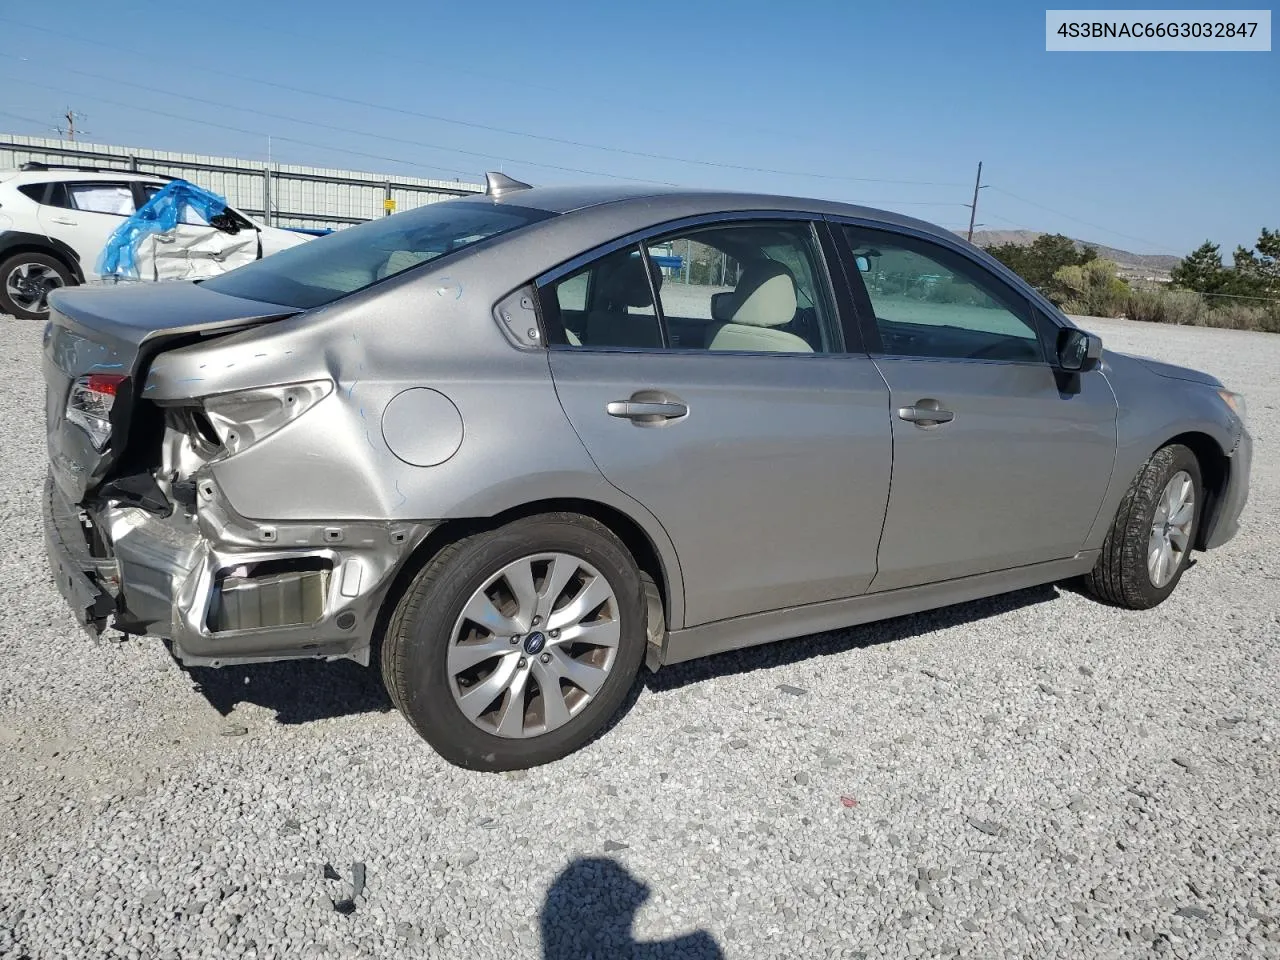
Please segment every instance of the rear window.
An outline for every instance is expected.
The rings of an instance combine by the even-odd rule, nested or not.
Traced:
[[[229,295],[306,309],[326,304],[416,266],[487,239],[554,216],[548,211],[499,203],[479,198],[438,202],[344,230],[285,250],[201,283],[205,287]]]

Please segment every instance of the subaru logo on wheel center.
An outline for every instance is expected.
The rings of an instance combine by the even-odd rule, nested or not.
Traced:
[[[545,645],[545,637],[543,633],[535,631],[527,636],[524,642],[524,648],[526,652],[531,655],[535,655],[539,653]]]

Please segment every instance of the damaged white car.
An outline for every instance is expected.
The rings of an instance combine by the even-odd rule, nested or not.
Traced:
[[[47,320],[49,291],[102,280],[102,261],[110,240],[149,208],[157,212],[177,207],[177,215],[166,230],[136,234],[137,246],[123,262],[118,258],[111,274],[114,279],[169,280],[210,276],[307,241],[308,235],[259,223],[219,199],[220,213],[188,191],[179,196],[172,185],[183,182],[155,175],[86,167],[64,168],[32,162],[17,169],[0,170],[0,312],[31,320]]]

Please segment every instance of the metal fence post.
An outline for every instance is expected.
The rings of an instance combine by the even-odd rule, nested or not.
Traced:
[[[394,206],[392,202],[392,186],[389,181],[385,183],[384,196],[384,217],[392,214]]]
[[[263,220],[266,225],[273,226],[271,209],[272,203],[272,185],[271,170],[269,165],[266,165],[263,172],[264,180]]]

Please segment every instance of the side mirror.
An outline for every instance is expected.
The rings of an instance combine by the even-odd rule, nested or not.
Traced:
[[[1063,370],[1070,372],[1086,372],[1094,369],[1099,365],[1102,355],[1102,341],[1098,336],[1076,328],[1062,328],[1058,334],[1057,352],[1058,366]]]
[[[856,255],[855,260],[858,270],[863,273],[866,273],[870,271],[870,263],[868,258],[863,255]]]

